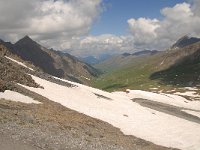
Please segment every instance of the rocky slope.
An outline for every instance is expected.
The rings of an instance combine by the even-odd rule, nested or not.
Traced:
[[[200,42],[200,38],[185,36],[184,36],[178,40],[177,41],[176,43],[171,46],[171,48],[182,48],[189,45],[199,42]]]
[[[0,45],[0,90],[1,92],[9,89],[10,90],[14,88],[14,85],[16,82],[22,84],[34,87],[38,87],[38,86],[31,77],[31,76],[27,74],[30,70],[19,65],[18,65],[12,61],[5,57],[5,56],[9,56],[22,61],[18,56],[12,54],[6,47],[1,44]]]
[[[2,44],[8,48],[12,53],[17,55],[22,59],[26,61],[29,61],[34,65],[39,68],[43,71],[51,75],[68,79],[74,80],[78,82],[87,82],[87,79],[91,78],[98,75],[98,71],[91,66],[80,61],[76,58],[66,53],[59,52],[52,49],[48,49],[40,45],[27,36],[26,36],[14,44],[8,43],[1,41]]]
[[[161,56],[163,57],[162,63],[161,61],[159,67],[158,65],[159,70],[151,75],[150,79],[159,79],[163,82],[169,84],[184,86],[195,86],[200,84],[200,75],[199,77],[200,71],[200,46],[200,42],[196,42],[180,48],[172,48],[167,51],[166,51],[165,55]],[[191,39],[187,39],[190,40],[186,42],[184,38],[183,41],[179,40],[180,44],[184,42],[189,43]]]

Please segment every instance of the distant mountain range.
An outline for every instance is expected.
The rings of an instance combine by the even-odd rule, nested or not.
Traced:
[[[80,60],[88,64],[89,64],[93,65],[98,64],[112,57],[113,57],[113,55],[107,54],[103,54],[97,57],[93,56],[79,57]]]
[[[134,56],[148,55],[153,55],[158,53],[158,51],[156,50],[142,50],[144,51],[139,51],[132,54]]]
[[[75,57],[67,53],[56,51],[52,49],[47,49],[31,39],[30,37],[26,36],[25,37],[21,39],[17,42],[14,44],[8,42],[0,41],[1,44],[8,48],[8,49],[11,53],[15,54],[25,61],[28,61],[46,73],[62,78],[70,79],[74,81],[81,82],[87,82],[87,79],[89,79],[93,77],[98,75],[99,71],[94,68],[88,64],[82,62]]]
[[[134,63],[134,60],[138,57],[148,57],[156,54],[160,52],[156,50],[142,50],[144,51],[140,51],[130,54],[132,53],[125,53],[115,56],[109,58],[95,65],[95,67],[101,70],[106,71],[113,70],[113,69],[126,67],[128,65]]]
[[[159,51],[155,50],[142,50],[144,51],[140,51],[130,54],[132,53],[125,53],[116,55],[118,54],[103,54],[97,57],[93,56],[79,57],[80,60],[88,64],[93,65],[101,64],[101,63],[112,60],[112,59],[116,59],[116,57],[123,57],[134,56],[149,55],[153,55],[157,53]]]
[[[200,39],[198,38],[185,36],[176,41],[168,50],[164,51],[157,52],[153,55],[140,55],[136,57],[131,54],[124,54],[120,56],[107,60],[95,66],[99,69],[107,72],[103,75],[94,82],[94,86],[103,89],[112,91],[113,90],[120,90],[129,88],[132,89],[149,89],[153,86],[162,87],[161,89],[166,89],[171,86],[177,87],[192,86],[200,86]]]
[[[130,54],[132,53],[124,53],[121,55],[125,57],[132,56],[136,56],[149,55],[153,55],[159,52],[160,51],[154,50],[142,50],[144,51],[140,51]]]

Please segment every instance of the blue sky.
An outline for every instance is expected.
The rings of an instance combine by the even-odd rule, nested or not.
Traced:
[[[104,0],[104,4],[106,8],[106,10],[102,13],[100,17],[94,24],[90,33],[93,35],[98,35],[108,33],[118,35],[122,35],[127,33],[128,31],[128,27],[127,20],[131,18],[138,18],[142,17],[149,18],[154,19],[152,18],[162,19],[162,14],[161,16],[160,10],[166,7],[172,7],[178,3],[182,3],[186,1],[183,0]]]

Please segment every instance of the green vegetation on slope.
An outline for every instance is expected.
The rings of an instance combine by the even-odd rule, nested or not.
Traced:
[[[152,73],[153,72],[157,71],[157,67],[162,60],[162,54],[160,54],[153,56],[149,57],[145,57],[135,58],[135,62],[129,64],[123,67],[117,68],[107,72],[102,75],[98,78],[94,79],[92,82],[92,86],[108,91],[122,90],[131,89],[136,89],[149,90],[149,89],[163,86],[161,82],[158,80],[152,80],[149,78]],[[169,85],[162,89],[164,89],[170,87],[170,85]]]
[[[195,43],[181,48],[173,48],[161,53],[152,56],[146,57],[137,57],[133,59],[124,60],[120,59],[124,62],[115,63],[115,67],[111,67],[114,63],[110,62],[109,61],[108,66],[102,64],[102,68],[107,72],[98,78],[94,79],[92,83],[93,86],[104,90],[110,91],[130,89],[137,89],[148,90],[152,91],[151,88],[155,91],[168,91],[182,88],[187,86],[191,87],[200,86],[200,41]]]
[[[191,63],[193,64],[188,63],[182,64],[175,66],[173,66],[165,70],[154,73],[150,76],[150,79],[153,80],[159,80],[163,83],[166,84],[170,84],[180,86],[182,87],[187,86],[199,86],[200,82],[200,62],[195,62],[197,63]]]
[[[156,82],[152,83],[150,79],[148,79],[148,75],[149,75],[151,69],[150,68],[147,64],[146,66],[139,68],[135,68],[129,67],[125,69],[122,69],[109,72],[101,76],[95,80],[94,79],[93,86],[104,90],[110,91],[119,90],[124,90],[128,88],[133,89],[142,89],[147,88],[153,84],[153,85],[157,83]]]

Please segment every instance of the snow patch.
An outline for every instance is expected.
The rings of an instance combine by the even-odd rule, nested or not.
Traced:
[[[152,90],[157,90],[159,88],[149,88]]]
[[[80,76],[83,78],[87,80],[91,80],[90,79],[84,76]]]
[[[27,66],[21,62],[18,61],[7,56],[5,56],[6,58],[24,67],[29,69],[30,70],[35,71],[33,69]]]
[[[20,94],[20,93],[8,90],[7,90],[3,92],[0,92],[0,98],[2,98],[8,100],[19,102],[26,103],[31,103],[40,104],[40,102],[33,100],[34,99],[27,96]]]

